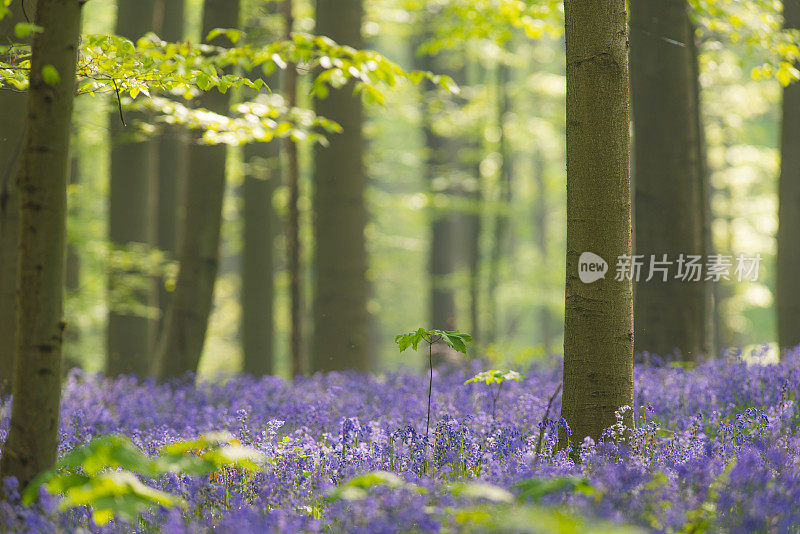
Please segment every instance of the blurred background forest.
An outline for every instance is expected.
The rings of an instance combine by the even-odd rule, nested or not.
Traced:
[[[541,2],[539,19],[521,19],[515,26],[493,23],[494,12],[475,12],[471,1],[366,0],[362,29],[366,44],[406,68],[451,74],[462,89],[458,97],[421,85],[403,84],[385,93],[386,103],[364,106],[366,228],[369,331],[368,350],[376,370],[423,364],[396,352],[393,336],[423,325],[454,328],[473,333],[477,353],[498,361],[516,364],[562,350],[565,253],[565,95],[563,7]],[[771,63],[775,51],[752,36],[767,36],[781,26],[780,2],[727,3],[726,26],[695,11],[702,118],[706,144],[714,250],[726,253],[760,254],[764,258],[758,282],[723,282],[714,286],[714,348],[754,346],[777,339],[774,305],[781,83],[761,66]],[[160,319],[164,296],[174,286],[177,273],[174,251],[109,244],[109,200],[112,130],[119,129],[115,97],[76,99],[72,181],[70,192],[67,315],[70,326],[64,349],[67,362],[95,372],[104,369],[109,311]],[[242,370],[242,281],[247,164],[244,146],[229,146],[220,263],[211,318],[199,370],[201,376]],[[273,223],[269,246],[273,254],[275,372],[288,376],[290,323],[285,224],[289,193],[279,174],[269,175]],[[313,239],[311,182],[313,145],[299,141],[301,238],[303,253],[303,353],[310,352]],[[85,33],[114,33],[118,17],[114,0],[93,0],[84,7]],[[262,0],[242,0],[241,28],[281,28],[281,17]],[[182,39],[201,41],[202,0],[185,0]],[[431,281],[454,302],[452,324],[438,325],[431,316]],[[296,31],[314,32],[313,4],[301,1],[294,6]],[[155,277],[162,302],[134,300],[137,284],[150,285]],[[110,292],[107,275],[112,269],[137,270],[147,274],[126,277],[126,283]],[[179,135],[162,125],[141,125],[129,114],[127,129],[168,136]],[[298,106],[311,108],[309,81],[300,73]],[[430,140],[436,138],[441,148],[431,151]],[[272,169],[280,160],[264,160]]]

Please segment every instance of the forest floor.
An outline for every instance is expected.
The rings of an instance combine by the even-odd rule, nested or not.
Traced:
[[[800,528],[800,415],[796,402],[800,387],[800,350],[776,364],[749,364],[735,357],[704,362],[693,369],[673,366],[636,366],[636,428],[629,441],[620,440],[621,428],[612,428],[599,444],[584,442],[579,466],[555,448],[561,397],[556,396],[546,419],[547,402],[560,385],[560,365],[530,368],[522,381],[505,383],[497,402],[496,418],[492,418],[492,401],[497,386],[466,382],[479,368],[434,374],[430,434],[425,440],[428,374],[398,373],[378,376],[339,372],[289,381],[274,377],[234,376],[217,383],[139,383],[133,378],[110,379],[73,371],[65,387],[62,409],[60,454],[66,453],[100,435],[122,433],[144,452],[154,454],[166,444],[219,430],[229,430],[239,442],[264,452],[267,462],[256,472],[231,467],[214,476],[165,475],[151,481],[154,487],[185,499],[183,507],[150,509],[131,524],[118,520],[98,528],[85,507],[60,512],[53,497],[26,508],[19,503],[13,482],[5,482],[8,501],[0,503],[0,524],[4,531],[72,531],[82,528],[98,532],[204,532],[212,528],[222,532],[468,532],[497,530],[520,532],[619,532],[624,529],[666,531],[789,532]],[[3,400],[0,439],[6,438],[10,401]]]

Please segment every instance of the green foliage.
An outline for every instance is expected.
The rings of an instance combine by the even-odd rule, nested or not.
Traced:
[[[520,501],[533,502],[538,502],[541,498],[554,493],[559,493],[567,491],[572,491],[581,493],[585,495],[595,495],[597,491],[589,483],[586,479],[575,477],[559,477],[557,478],[531,478],[518,483],[514,487],[519,491],[518,498]]]
[[[440,341],[457,351],[466,354],[466,344],[472,341],[472,336],[457,330],[453,331],[431,330],[420,328],[415,331],[404,334],[400,334],[395,337],[395,342],[398,346],[400,352],[404,352],[409,346],[416,350],[420,342],[424,341],[430,345]]]
[[[473,377],[464,382],[467,384],[473,382],[483,382],[488,385],[495,384],[501,384],[509,380],[520,381],[525,378],[525,374],[512,370],[488,370],[477,374]]]
[[[452,0],[445,2],[426,2],[419,0],[407,0],[406,9],[430,20],[435,17],[437,22],[434,35],[421,46],[420,53],[433,55],[447,49],[457,49],[469,41],[482,40],[489,41],[501,45],[511,42],[516,34],[523,33],[530,39],[537,39],[547,36],[557,39],[563,32],[563,2],[559,0]]]
[[[184,505],[181,499],[147,485],[138,476],[155,477],[170,473],[180,473],[194,475],[208,475],[228,466],[252,470],[258,469],[266,460],[261,452],[241,445],[229,432],[217,432],[204,435],[194,440],[182,441],[165,446],[154,458],[141,452],[130,439],[122,435],[107,435],[96,438],[84,446],[75,449],[58,461],[54,469],[40,474],[23,492],[23,502],[28,506],[37,499],[40,487],[45,486],[49,492],[62,496],[59,507],[61,511],[80,506],[91,506],[94,522],[100,526],[115,518],[134,520],[140,512],[154,505],[169,507]]]
[[[60,75],[57,70],[53,65],[48,64],[43,66],[41,71],[42,77],[45,83],[52,86],[57,84],[61,81]]]
[[[491,484],[479,482],[458,482],[450,485],[448,489],[454,496],[472,499],[481,499],[495,503],[510,503],[514,501],[513,495],[507,490]]]
[[[35,33],[39,33],[44,30],[42,27],[34,24],[25,22],[25,23],[20,22],[15,24],[14,31],[17,38],[23,39]]]
[[[693,9],[693,18],[701,38],[706,41],[726,42],[730,45],[742,44],[746,46],[749,56],[756,56],[757,65],[752,68],[751,73],[752,79],[774,78],[785,86],[800,78],[800,71],[797,67],[797,63],[800,58],[800,31],[782,28],[782,2],[778,0],[770,0],[758,2],[742,2],[738,0],[690,0],[690,4]]]
[[[400,477],[393,473],[385,471],[373,471],[355,477],[344,483],[328,491],[325,498],[326,502],[335,502],[340,500],[353,501],[362,499],[367,497],[371,488],[379,486],[383,486],[395,489],[405,489],[421,493],[427,493],[426,489],[414,484],[406,482]]]

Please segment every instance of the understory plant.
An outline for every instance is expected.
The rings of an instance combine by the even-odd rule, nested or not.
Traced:
[[[403,352],[410,346],[416,351],[420,342],[424,341],[428,344],[429,360],[429,368],[430,376],[429,381],[427,414],[425,438],[427,440],[429,432],[433,371],[432,358],[432,349],[433,345],[439,342],[443,342],[448,346],[457,351],[466,355],[466,344],[472,341],[472,335],[458,331],[429,330],[420,328],[415,331],[404,334],[400,334],[396,336],[395,340],[401,353]]]
[[[511,380],[515,381],[519,381],[525,378],[525,374],[512,370],[490,370],[481,372],[464,382],[465,385],[474,382],[480,382],[485,383],[492,390],[492,384],[498,384],[496,392],[492,394],[492,419],[496,421],[496,406],[504,383]]]

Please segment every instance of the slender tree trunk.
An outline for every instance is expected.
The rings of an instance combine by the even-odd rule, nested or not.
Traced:
[[[75,297],[80,293],[81,255],[79,248],[68,240],[66,248],[65,287],[66,298]],[[80,367],[81,362],[79,352],[80,332],[74,324],[69,324],[64,331],[63,373],[67,374],[73,367]],[[80,162],[77,150],[71,150],[70,168],[68,180],[70,190],[80,184]],[[75,204],[68,199],[67,226],[78,216]],[[78,141],[76,133],[73,128],[71,145],[76,146]]]
[[[700,177],[700,186],[701,204],[703,208],[703,256],[707,258],[714,253],[712,226],[714,216],[711,201],[711,187],[707,156],[707,147],[703,117],[702,94],[700,82],[700,63],[699,59],[700,47],[694,26],[691,25],[689,44],[693,60],[692,65],[694,111],[697,132],[698,156],[698,173]],[[703,351],[708,355],[716,355],[717,348],[715,344],[716,337],[714,315],[715,304],[714,293],[714,284],[710,281],[704,281],[705,313],[704,326],[705,330]]]
[[[138,123],[148,120],[143,112],[125,112],[127,125],[123,125],[116,109],[109,115],[111,135],[111,170],[109,202],[109,241],[114,253],[134,254],[134,267],[121,267],[113,261],[109,267],[109,308],[107,334],[107,362],[106,371],[108,375],[131,374],[142,376],[147,375],[154,325],[152,319],[147,316],[147,309],[156,304],[156,287],[149,275],[141,269],[141,253],[146,253],[155,242],[157,190],[156,144],[153,140],[144,138],[138,130]],[[116,34],[134,41],[154,28],[154,12],[155,0],[118,0]]]
[[[303,305],[300,232],[299,189],[299,163],[297,147],[294,141],[288,138],[282,144],[285,179],[285,183],[289,190],[289,201],[286,226],[287,264],[290,281],[290,370],[292,377],[303,373],[302,335],[303,331],[302,309]],[[283,79],[283,92],[286,103],[291,109],[297,105],[297,72],[295,63],[288,63]],[[293,0],[283,0],[283,11],[286,39],[290,39],[294,28]]]
[[[487,341],[493,342],[498,340],[499,308],[497,291],[500,275],[500,264],[504,255],[509,223],[509,216],[507,212],[510,208],[511,198],[511,184],[513,173],[513,157],[509,145],[506,124],[506,118],[511,109],[511,99],[509,95],[510,72],[508,66],[502,64],[498,69],[497,89],[498,93],[498,104],[497,117],[500,134],[498,151],[501,157],[501,163],[499,174],[496,210],[494,215],[488,277],[488,286]]]
[[[794,83],[784,89],[783,102],[781,169],[779,185],[779,215],[777,267],[777,288],[778,340],[781,348],[791,348],[800,344],[800,258],[800,188],[800,84]],[[800,29],[800,0],[784,0],[784,23],[786,28]]]
[[[633,404],[633,332],[632,285],[630,280],[616,281],[613,270],[618,256],[631,254],[631,208],[629,106],[626,9],[624,0],[565,0],[566,76],[567,240],[563,397],[562,414],[571,428],[570,440],[574,456],[587,435],[597,441],[603,430],[616,422],[615,413],[620,407]],[[611,272],[590,284],[579,280],[579,256],[584,252],[593,252],[609,263]],[[629,410],[624,421],[632,427],[632,418]]]
[[[25,127],[26,94],[5,89],[0,91],[0,163],[0,391],[7,392],[10,388],[12,379],[15,344],[14,332],[16,327],[16,300],[19,226],[19,203],[16,182],[16,175],[19,165]],[[14,33],[14,24],[26,21],[20,2],[14,2],[9,6],[12,14],[0,20],[0,41],[4,45],[18,41]],[[15,52],[13,50],[3,56],[12,57]]]
[[[180,269],[173,298],[169,305],[157,354],[157,375],[163,379],[197,371],[203,347],[213,299],[213,292],[218,266],[223,201],[225,186],[227,149],[225,145],[207,146],[201,143],[199,133],[195,133],[189,151],[189,179],[182,202],[185,212],[185,227],[179,247]],[[239,24],[239,0],[204,0],[202,35],[206,36],[215,28],[237,28]],[[198,106],[223,114],[229,114],[229,96],[212,90],[202,94],[197,100]],[[218,36],[211,44],[224,47],[229,41],[223,36]]]
[[[549,228],[548,221],[550,214],[548,210],[547,201],[544,157],[540,150],[536,150],[533,163],[537,192],[535,212],[536,224],[536,243],[539,250],[542,265],[546,265],[546,260],[549,254],[548,239]],[[545,349],[546,353],[552,349],[553,327],[553,318],[548,304],[545,300],[540,306],[539,312],[540,330],[540,340]]]
[[[66,205],[69,147],[82,0],[39,0],[35,23],[44,30],[34,37],[27,108],[27,127],[23,145],[21,166],[17,176],[20,202],[19,281],[17,326],[11,422],[0,465],[0,478],[15,476],[24,488],[36,474],[53,467],[57,449],[61,384],[62,336],[65,322],[62,316],[65,269]],[[60,79],[52,84],[45,83],[42,72],[45,66],[53,66]]]
[[[177,255],[177,244],[179,239],[182,214],[179,200],[185,195],[188,167],[188,134],[182,126],[162,125],[163,129],[155,141],[158,161],[157,178],[158,201],[157,206],[157,247],[166,254],[167,259],[174,259]],[[184,0],[157,0],[155,8],[155,28],[160,38],[171,42],[177,42],[183,38],[184,8]],[[162,330],[165,316],[172,293],[167,287],[164,276],[158,276],[158,307],[160,311],[158,333]],[[150,367],[154,363],[151,358]]]
[[[314,265],[315,286],[314,301],[314,330],[312,360],[313,371],[352,369],[366,371],[370,365],[367,350],[369,318],[366,308],[368,289],[366,278],[367,261],[364,232],[366,213],[364,202],[365,176],[363,165],[362,104],[359,96],[354,94],[350,85],[338,89],[332,89],[328,98],[315,101],[315,113],[340,123],[344,133],[330,136],[329,147],[317,145],[314,151],[314,231],[316,251]],[[337,43],[363,49],[361,30],[363,11],[361,0],[316,0],[316,33],[330,37]]]
[[[705,252],[703,179],[700,171],[699,136],[695,93],[698,80],[694,72],[693,33],[688,16],[688,3],[684,0],[664,0],[657,2],[631,2],[631,85],[634,122],[635,180],[636,254],[644,255],[644,268],[635,289],[636,352],[649,351],[665,356],[678,352],[681,359],[692,360],[705,350],[707,282],[682,280],[676,277],[677,267],[671,265],[665,282],[661,273],[654,270],[652,280],[648,268],[653,260],[660,261],[667,255],[667,261],[676,262],[680,255],[701,255]]]
[[[433,329],[453,330],[456,326],[456,312],[455,295],[452,278],[456,268],[456,255],[453,244],[456,234],[457,220],[451,208],[437,206],[436,197],[440,195],[450,196],[455,193],[455,183],[454,171],[458,165],[459,144],[453,139],[442,136],[436,129],[434,123],[438,118],[432,109],[431,102],[438,97],[431,89],[422,92],[422,126],[425,142],[425,173],[429,186],[429,192],[433,198],[433,205],[430,210],[430,237],[428,271],[429,283],[429,322]],[[451,75],[459,83],[463,83],[463,73],[448,71],[436,57],[416,55],[416,45],[413,50],[417,69]],[[422,32],[418,39],[423,42],[430,32]]]

